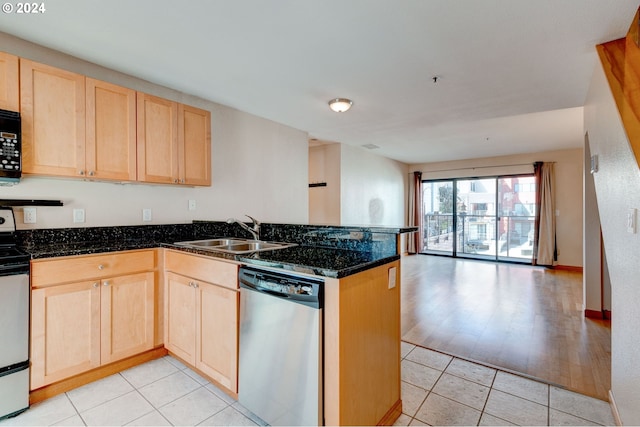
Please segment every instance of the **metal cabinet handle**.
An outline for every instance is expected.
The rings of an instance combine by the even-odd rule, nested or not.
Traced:
[[[99,287],[99,283],[97,282],[96,281],[93,285],[93,288],[97,288]]]
[[[90,171],[89,174],[89,176],[94,176],[95,172],[94,171]]]
[[[193,287],[195,288],[199,288],[199,284],[197,282],[193,282]]]
[[[105,269],[104,268],[104,266],[105,265],[102,264],[98,265],[98,269],[101,270]]]
[[[85,171],[84,170],[80,170],[79,173],[79,175],[84,175],[85,173]]]
[[[103,284],[104,286],[108,286],[111,284],[107,281],[104,281]]]

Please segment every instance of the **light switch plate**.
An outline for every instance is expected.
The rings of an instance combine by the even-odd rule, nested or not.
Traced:
[[[196,209],[196,200],[190,199],[188,202],[188,210],[191,211],[195,211]]]
[[[144,222],[148,222],[152,221],[152,211],[153,210],[147,208],[143,209],[143,220]]]
[[[632,208],[628,210],[627,217],[627,232],[632,234],[636,234],[637,222],[637,209],[633,208]]]

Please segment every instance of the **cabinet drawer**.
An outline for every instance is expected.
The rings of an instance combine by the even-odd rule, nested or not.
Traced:
[[[143,250],[141,251],[131,251],[94,255],[53,258],[31,261],[31,275],[32,287],[36,288],[64,283],[93,279],[97,279],[119,275],[152,270],[156,267],[156,250]]]
[[[237,277],[238,271],[238,264],[231,262],[221,261],[214,259],[179,251],[165,250],[165,270],[232,289],[238,289],[238,281]]]

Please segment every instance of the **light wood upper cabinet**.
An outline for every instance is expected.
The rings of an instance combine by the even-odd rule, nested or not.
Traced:
[[[6,53],[0,52],[0,109],[15,111],[19,111],[19,60],[17,56],[11,55]]]
[[[136,91],[94,79],[86,78],[86,157],[85,168],[87,176],[99,179],[136,181]]]
[[[178,104],[178,128],[179,166],[179,176],[180,182],[189,185],[194,185],[207,186],[211,185],[211,132],[210,128],[211,118],[211,114],[209,111],[200,109],[182,104]]]
[[[138,180],[148,182],[207,186],[211,184],[211,151],[210,112],[139,92],[137,96]]]
[[[178,183],[178,146],[177,142],[178,132],[178,118],[177,103],[161,98],[138,92],[137,97],[137,127],[138,143],[137,147],[138,179],[140,181],[159,183]]]
[[[24,174],[32,174],[102,180],[129,181],[200,186],[211,186],[211,112],[80,75],[0,52],[0,108],[18,111],[19,106],[22,116],[23,169]]]
[[[84,170],[85,160],[85,80],[84,76],[20,58],[20,96],[22,120],[23,167],[24,173],[64,176],[77,176]]]

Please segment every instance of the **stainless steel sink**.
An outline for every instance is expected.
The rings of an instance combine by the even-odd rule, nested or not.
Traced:
[[[293,243],[275,242],[269,242],[258,240],[252,240],[232,238],[221,238],[217,239],[212,239],[189,241],[177,242],[174,244],[181,246],[204,250],[236,254],[242,254],[261,251],[275,250],[295,246]]]

